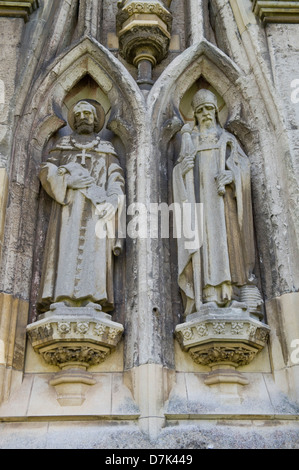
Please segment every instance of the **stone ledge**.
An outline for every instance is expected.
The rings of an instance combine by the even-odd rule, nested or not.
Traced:
[[[165,417],[168,421],[177,420],[216,420],[231,421],[235,420],[242,421],[260,421],[295,422],[299,422],[299,416],[295,414],[255,414],[247,413],[249,414],[231,413],[210,413],[206,414],[202,413],[170,413],[166,412]]]
[[[39,6],[39,0],[30,0],[24,1],[12,0],[8,1],[4,0],[0,0],[0,17],[8,17],[23,18],[26,23],[29,19],[30,14],[34,12]]]
[[[299,2],[293,0],[287,1],[265,0],[253,0],[253,5],[252,9],[256,16],[258,16],[264,24],[269,23],[299,23]]]

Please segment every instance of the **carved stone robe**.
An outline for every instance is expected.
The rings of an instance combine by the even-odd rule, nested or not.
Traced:
[[[124,192],[124,182],[123,173],[114,149],[111,143],[101,140],[98,136],[94,148],[86,151],[86,155],[82,159],[82,151],[73,145],[71,135],[59,140],[46,163],[42,164],[40,179],[43,187],[53,200],[52,208],[45,249],[45,255],[38,304],[39,311],[46,311],[53,302],[67,301],[76,307],[87,301],[100,304],[106,312],[113,308],[112,251],[117,239],[96,236],[96,225],[99,219],[99,212],[96,208],[97,204],[103,202],[108,196],[122,196]],[[94,178],[95,182],[90,188],[82,189],[72,189],[67,186],[68,175],[75,173],[83,175],[89,175]]]
[[[186,240],[183,236],[177,240],[178,246],[178,282],[183,294],[186,315],[195,312],[195,302],[194,269],[200,270],[202,302],[215,302],[220,306],[232,299],[238,300],[238,287],[245,285],[251,277],[254,266],[255,256],[251,199],[250,176],[250,163],[234,136],[217,126],[217,132],[211,140],[203,141],[198,131],[194,130],[191,136],[196,153],[192,184],[194,185],[195,201],[189,201],[203,204],[202,248],[198,249],[186,249]],[[173,179],[174,201],[181,204],[188,201],[188,192],[186,176],[182,172],[182,160],[185,156],[181,154],[173,173]],[[225,196],[219,196],[215,178],[223,170],[232,170],[234,182],[225,186]],[[195,267],[194,258],[199,252],[200,263]]]

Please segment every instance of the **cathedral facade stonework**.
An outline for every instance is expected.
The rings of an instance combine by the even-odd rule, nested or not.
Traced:
[[[0,260],[0,448],[194,449],[299,448],[299,206],[298,202],[299,160],[299,17],[298,2],[261,2],[257,0],[89,0],[45,0],[0,2]]]

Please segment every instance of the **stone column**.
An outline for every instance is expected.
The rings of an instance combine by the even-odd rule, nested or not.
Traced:
[[[21,41],[25,26],[31,13],[38,7],[38,2],[34,0],[24,1],[0,1],[0,60],[5,66],[0,69],[0,260],[2,256],[2,251],[9,184],[9,168],[12,145],[14,118],[14,106],[15,88]],[[26,327],[28,312],[28,302],[14,297],[14,294],[2,293],[0,301],[0,402],[8,397],[14,376],[18,381],[22,375],[25,345],[25,336],[22,332]]]
[[[204,0],[190,0],[187,4],[189,20],[190,27],[189,34],[189,39],[190,45],[194,44],[201,41],[204,36],[204,17],[203,13],[204,5]]]
[[[15,88],[15,81],[17,66],[19,55],[19,47],[24,25],[23,19],[15,18],[10,19],[3,17],[3,13],[0,6],[0,31],[1,29],[0,42],[1,47],[0,56],[1,62],[6,64],[6,67],[1,69],[0,74],[0,177],[1,183],[0,188],[0,246],[2,247],[6,204],[8,187],[8,163],[10,154],[12,134],[11,130],[13,123],[13,113],[12,113]]]
[[[272,331],[272,353],[274,374],[282,389],[287,393],[291,390],[292,398],[298,402],[299,366],[298,352],[299,338],[299,328],[297,307],[299,295],[295,292],[298,288],[299,276],[297,263],[298,257],[298,220],[299,214],[296,199],[298,191],[298,181],[299,173],[297,140],[298,142],[299,102],[299,71],[298,62],[294,58],[299,56],[298,41],[299,6],[298,2],[269,0],[268,1],[252,0],[252,11],[259,19],[260,28],[265,30],[275,89],[284,120],[284,128],[279,137],[280,142],[285,142],[285,151],[282,155],[282,160],[286,173],[285,177],[288,182],[287,190],[283,192],[280,185],[277,187],[281,200],[286,196],[284,200],[287,222],[280,230],[284,230],[289,246],[286,264],[290,270],[292,278],[293,290],[289,284],[285,289],[280,288],[276,295],[266,301],[267,318]],[[273,224],[278,226],[277,220],[279,213],[272,215]],[[292,52],[286,54],[286,50]]]

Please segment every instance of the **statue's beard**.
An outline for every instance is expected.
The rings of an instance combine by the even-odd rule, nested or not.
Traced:
[[[83,122],[77,123],[75,127],[78,134],[89,134],[94,132],[94,124],[91,124],[85,121],[81,121]]]
[[[200,127],[201,131],[210,132],[211,132],[215,131],[217,127],[216,124],[215,120],[211,117],[207,117],[200,122]]]

